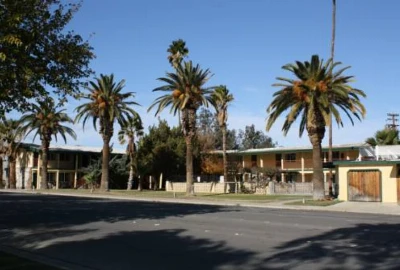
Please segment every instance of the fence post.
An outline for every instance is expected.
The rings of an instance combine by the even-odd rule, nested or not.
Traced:
[[[268,186],[269,188],[269,194],[275,194],[275,182],[273,181],[271,181]]]

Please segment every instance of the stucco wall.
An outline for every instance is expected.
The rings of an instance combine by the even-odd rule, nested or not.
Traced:
[[[347,176],[349,170],[378,170],[381,172],[382,190],[382,202],[397,202],[397,197],[396,164],[383,164],[381,165],[373,165],[375,166],[367,165],[362,165],[358,166],[354,165],[340,165],[338,169],[339,189],[339,200],[348,201],[348,174]]]

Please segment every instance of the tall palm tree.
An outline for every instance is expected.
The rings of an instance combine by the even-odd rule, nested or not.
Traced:
[[[294,64],[289,64],[282,67],[285,70],[292,72],[297,79],[277,78],[280,82],[273,85],[282,88],[273,94],[273,99],[267,110],[268,114],[267,125],[266,127],[268,131],[282,113],[289,110],[282,128],[285,136],[297,118],[300,118],[299,136],[301,136],[306,128],[313,150],[313,165],[314,169],[313,178],[313,184],[314,188],[313,195],[314,200],[324,199],[324,187],[321,151],[321,143],[325,134],[325,127],[330,121],[330,114],[331,112],[338,125],[343,126],[343,124],[339,109],[343,111],[354,125],[352,116],[360,120],[365,116],[366,111],[363,105],[360,101],[360,97],[366,96],[363,91],[353,88],[348,84],[354,76],[345,76],[341,74],[350,67],[346,67],[334,72],[331,70],[341,64],[330,61],[324,63],[317,55],[313,55],[310,62],[302,62],[298,61]]]
[[[196,133],[196,114],[199,107],[203,105],[206,106],[212,101],[211,96],[212,88],[203,88],[205,83],[208,81],[211,76],[210,69],[202,70],[199,65],[194,66],[191,61],[189,61],[177,66],[176,73],[166,73],[166,77],[158,78],[158,80],[166,84],[155,89],[152,91],[163,91],[168,93],[157,98],[149,108],[149,112],[153,107],[157,106],[156,115],[158,115],[161,111],[167,107],[171,107],[170,111],[176,116],[176,113],[181,111],[181,116],[182,130],[185,138],[186,148],[186,181],[187,185],[186,190],[186,195],[193,195],[193,152],[192,145],[193,139]]]
[[[332,62],[334,62],[335,39],[336,27],[336,0],[332,0],[332,27],[331,48],[331,55],[330,57]],[[332,151],[333,145],[333,140],[332,119],[332,114],[330,114],[329,128],[328,149],[328,161],[331,162],[333,161],[333,149]],[[329,195],[333,197],[332,188],[332,169],[329,169],[329,182],[328,180],[329,186]]]
[[[377,131],[374,136],[366,139],[366,143],[370,144],[371,146],[382,145],[396,145],[400,143],[399,138],[399,131],[396,129],[391,129],[385,128],[385,129]]]
[[[32,104],[32,108],[29,114],[23,115],[20,120],[21,124],[20,129],[27,135],[34,131],[35,133],[33,140],[39,135],[41,142],[42,163],[41,168],[42,173],[41,178],[40,189],[48,189],[47,180],[47,173],[49,147],[53,137],[57,142],[57,136],[60,135],[66,144],[67,140],[66,135],[70,136],[74,139],[76,139],[76,135],[72,128],[63,125],[63,123],[72,124],[73,120],[65,113],[65,109],[57,110],[53,100],[46,100],[36,104]]]
[[[136,115],[132,120],[126,123],[121,129],[118,134],[119,143],[124,144],[127,142],[127,154],[129,158],[129,165],[130,171],[128,181],[127,190],[132,190],[133,181],[137,168],[136,150],[135,141],[135,136],[143,136],[143,126],[142,121],[139,115]]]
[[[189,52],[188,48],[186,46],[186,42],[182,40],[183,39],[173,40],[167,51],[169,53],[168,58],[169,63],[176,69],[180,65],[183,58],[187,56]]]
[[[1,168],[1,174],[3,171],[3,157],[8,157],[9,171],[8,188],[15,189],[16,187],[16,162],[21,140],[24,134],[19,128],[19,121],[11,119],[7,119],[0,123],[0,152],[1,160],[0,158]],[[3,179],[2,173],[0,180],[1,182]]]
[[[212,96],[213,104],[216,110],[218,123],[221,129],[222,133],[223,156],[224,176],[225,181],[228,181],[228,174],[227,172],[228,166],[226,150],[226,137],[227,131],[228,109],[229,104],[234,100],[233,95],[229,91],[226,86],[220,85],[215,88]]]
[[[140,105],[133,101],[128,101],[129,98],[134,98],[134,92],[121,93],[125,85],[125,81],[123,80],[118,83],[114,81],[114,75],[105,75],[101,74],[99,78],[89,82],[88,92],[82,96],[89,102],[80,105],[76,108],[77,114],[74,122],[78,122],[83,119],[83,127],[85,127],[86,121],[90,118],[92,118],[93,125],[96,131],[98,122],[100,127],[99,132],[103,139],[102,162],[102,172],[100,189],[108,191],[109,189],[109,171],[110,149],[110,141],[114,132],[114,123],[116,122],[121,126],[130,121],[138,113],[129,106],[134,105]]]

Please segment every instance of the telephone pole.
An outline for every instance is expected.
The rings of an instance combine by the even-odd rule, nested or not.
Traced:
[[[393,113],[388,113],[387,116],[388,116],[387,121],[389,122],[386,126],[388,129],[397,130],[397,128],[399,125],[397,124],[398,120],[399,114]]]

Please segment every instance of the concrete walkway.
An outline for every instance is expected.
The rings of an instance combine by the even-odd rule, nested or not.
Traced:
[[[121,200],[128,200],[152,202],[170,203],[191,204],[211,205],[228,206],[254,207],[261,208],[283,209],[317,211],[348,212],[359,213],[378,214],[389,215],[400,215],[400,205],[397,203],[363,202],[343,202],[329,206],[325,206],[287,205],[290,201],[280,201],[264,203],[262,202],[248,202],[241,200],[217,200],[213,201],[197,197],[188,199],[176,198],[168,198],[124,196],[101,194],[84,194],[60,192],[61,193],[54,192],[23,190],[9,190],[1,189],[0,192],[19,193],[25,193],[45,195],[82,197],[93,198],[99,198]]]

